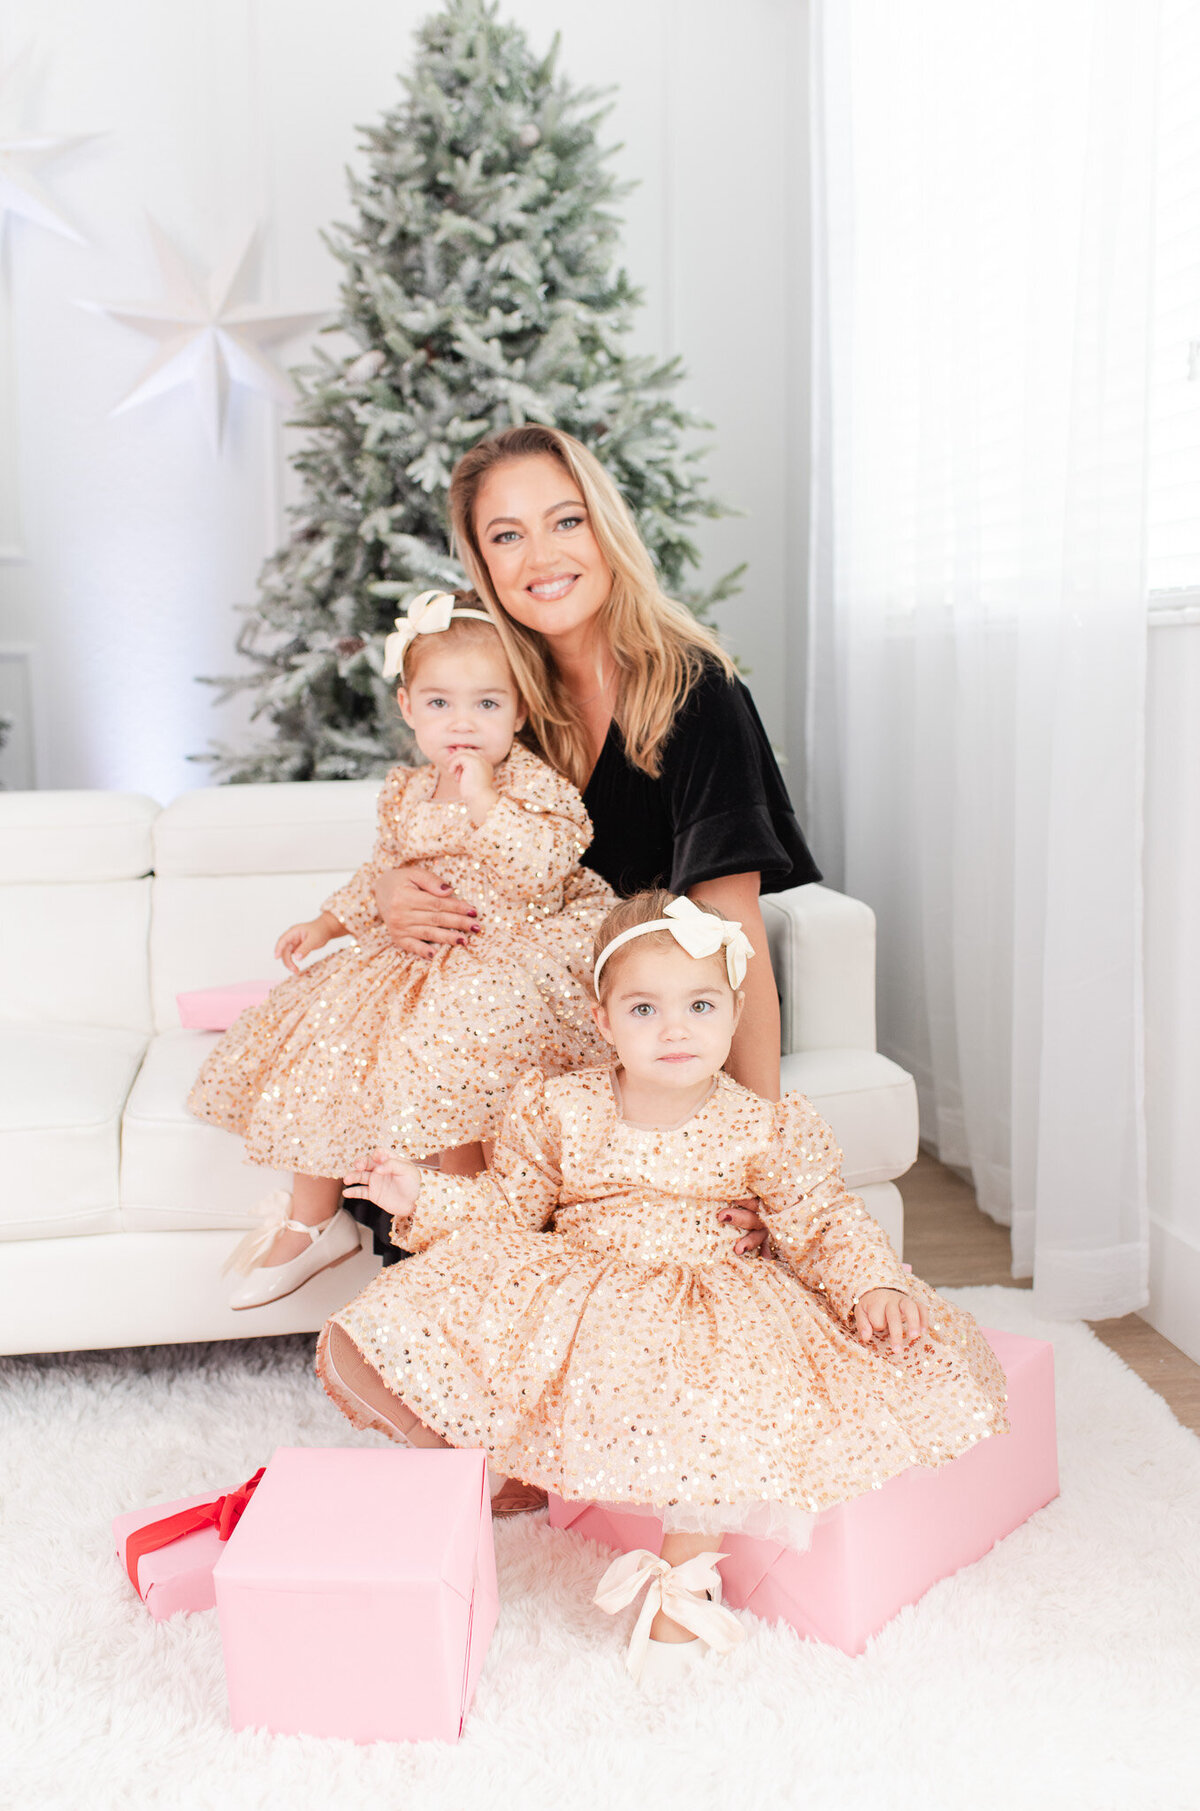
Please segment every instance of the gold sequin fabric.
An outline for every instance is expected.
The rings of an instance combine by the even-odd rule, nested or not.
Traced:
[[[764,1503],[814,1513],[875,1486],[914,1464],[938,1465],[1006,1426],[1004,1373],[973,1319],[904,1271],[882,1230],[841,1182],[841,1154],[818,1112],[799,1094],[769,1104],[722,1075],[700,1111],[673,1130],[645,1130],[623,1120],[609,1067],[548,1079],[532,1073],[516,1088],[489,1173],[474,1180],[427,1173],[411,1217],[395,1223],[395,1241],[422,1254],[389,1268],[335,1318],[389,1388],[453,1445],[484,1447],[498,1469],[572,1499],[720,1511],[699,1526],[759,1526]],[[859,1295],[879,1285],[906,1289],[929,1309],[929,1331],[896,1358],[882,1342],[860,1345],[849,1321]],[[761,1198],[773,1257],[736,1256],[737,1229],[717,1223],[719,1205],[750,1194]],[[334,1401],[357,1418],[325,1367],[322,1341],[317,1366]]]
[[[192,1113],[242,1135],[250,1161],[303,1174],[339,1177],[377,1146],[417,1158],[496,1134],[512,1084],[533,1065],[552,1073],[595,1060],[605,1049],[590,1017],[587,986],[594,931],[615,899],[605,882],[578,864],[592,833],[578,790],[518,744],[495,772],[500,797],[481,827],[473,827],[464,804],[432,799],[437,770],[396,768],[387,777],[379,801],[379,836],[372,860],[324,904],[356,939],[273,989],[266,1001],[242,1014],[205,1060],[188,1100]],[[371,885],[378,873],[413,862],[425,865],[479,912],[480,932],[427,958],[394,951],[377,913]]]

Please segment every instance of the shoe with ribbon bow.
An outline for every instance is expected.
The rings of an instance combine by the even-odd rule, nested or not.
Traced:
[[[326,1220],[311,1225],[288,1217],[292,1199],[288,1193],[278,1189],[259,1204],[260,1223],[240,1241],[222,1267],[224,1272],[234,1271],[245,1279],[230,1297],[230,1307],[237,1311],[265,1305],[290,1295],[319,1272],[352,1257],[360,1248],[359,1226],[352,1216],[342,1207]],[[262,1264],[279,1233],[284,1230],[309,1234],[310,1246],[291,1261],[269,1267]]]
[[[646,1593],[630,1639],[625,1665],[636,1683],[646,1683],[684,1672],[698,1642],[727,1654],[745,1638],[745,1628],[720,1604],[721,1584],[717,1568],[723,1556],[717,1552],[703,1552],[675,1566],[642,1548],[621,1555],[606,1571],[597,1588],[593,1601],[604,1611],[613,1615],[634,1601],[643,1588]],[[698,1639],[689,1643],[669,1643],[650,1639],[650,1627],[659,1610]]]

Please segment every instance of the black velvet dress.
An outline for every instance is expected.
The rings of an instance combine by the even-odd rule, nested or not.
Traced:
[[[661,774],[653,779],[629,762],[619,729],[613,724],[583,796],[595,835],[583,861],[623,896],[658,885],[682,895],[699,882],[734,874],[758,871],[765,894],[821,879],[798,823],[776,761],[749,691],[714,663],[708,665],[682,705],[662,750]],[[385,1265],[403,1256],[389,1240],[391,1219],[366,1200],[343,1203],[371,1232]]]
[[[595,836],[583,860],[623,896],[658,885],[682,895],[699,882],[745,872],[759,872],[762,892],[775,892],[820,879],[749,691],[738,679],[729,680],[719,666],[710,663],[685,700],[662,750],[660,777],[651,778],[628,761],[619,729],[613,724],[583,796]]]

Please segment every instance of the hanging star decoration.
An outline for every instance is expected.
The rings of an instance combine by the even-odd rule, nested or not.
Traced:
[[[236,300],[247,284],[258,237],[257,227],[248,233],[233,256],[205,281],[193,269],[161,228],[151,220],[148,227],[166,293],[162,302],[81,303],[86,308],[107,314],[122,324],[160,340],[160,348],[134,386],[111,411],[116,416],[177,388],[191,386],[213,451],[220,451],[231,384],[238,384],[287,406],[295,400],[290,378],[262,351],[263,346],[293,338],[328,319],[328,311],[280,312],[266,306]]]
[[[21,69],[29,67],[30,53],[28,47],[0,75],[0,243],[12,218],[21,218],[84,245],[88,241],[39,181],[35,172],[45,163],[63,156],[101,135],[93,133],[69,135],[37,130],[18,124],[16,95]]]

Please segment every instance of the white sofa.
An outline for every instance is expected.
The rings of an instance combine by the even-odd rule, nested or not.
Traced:
[[[364,1230],[362,1252],[272,1307],[239,1314],[229,1311],[220,1266],[275,1178],[243,1163],[238,1139],[188,1117],[183,1102],[212,1036],[180,1029],[175,997],[180,991],[282,974],[271,953],[280,928],[312,911],[364,856],[373,839],[376,786],[365,782],[198,789],[162,809],[145,796],[98,792],[0,794],[0,1353],[26,1353],[310,1331],[366,1283],[379,1265]],[[822,887],[807,887],[763,901],[783,1007],[784,1086],[805,1091],[830,1121],[845,1151],[847,1177],[901,1248],[902,1208],[895,1182],[917,1155],[917,1112],[913,1079],[874,1049],[874,917],[866,906]]]

